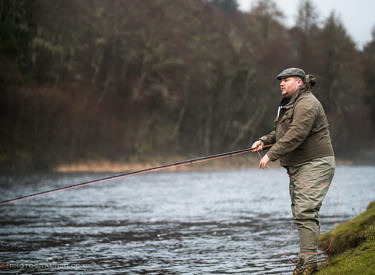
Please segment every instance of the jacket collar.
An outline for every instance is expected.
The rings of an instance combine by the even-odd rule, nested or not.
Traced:
[[[282,98],[282,99],[280,103],[281,108],[282,107],[286,107],[290,105],[293,105],[300,96],[310,91],[303,85],[292,97],[288,99],[289,98]]]
[[[294,104],[297,99],[303,91],[304,90],[299,89],[290,99],[287,105],[291,105]]]

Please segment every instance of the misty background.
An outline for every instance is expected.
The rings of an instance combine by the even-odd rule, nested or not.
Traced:
[[[314,92],[325,108],[329,122],[334,149],[339,158],[352,160],[356,163],[375,163],[375,28],[371,34],[372,39],[359,49],[334,11],[323,22],[313,0],[301,0],[298,6],[298,15],[293,26],[287,25],[281,9],[271,0],[259,0],[247,11],[240,10],[236,0],[54,0],[1,0],[0,5],[0,87],[2,95],[0,101],[0,167],[3,171],[48,170],[65,163],[106,160],[128,162],[134,159],[161,159],[171,156],[187,157],[228,151],[248,147],[255,139],[271,130],[280,98],[279,84],[274,76],[286,67],[300,67],[317,77],[317,85]]]
[[[314,8],[318,16],[316,21],[320,24],[324,24],[326,19],[327,19],[333,11],[338,19],[339,19],[360,50],[372,39],[371,31],[375,24],[375,19],[373,15],[373,10],[375,10],[375,2],[371,0],[342,1],[340,0],[313,0]],[[284,15],[283,23],[290,27],[294,26],[298,17],[298,7],[302,0],[275,0],[275,2]],[[259,0],[237,0],[238,6],[239,9],[248,12],[252,6],[256,4]]]

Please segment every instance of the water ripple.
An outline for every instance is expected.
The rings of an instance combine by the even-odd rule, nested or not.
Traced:
[[[106,183],[7,205],[1,208],[0,233],[0,256],[5,264],[12,265],[9,273],[38,274],[42,273],[61,274],[93,273],[98,274],[120,273],[183,274],[288,274],[295,268],[288,261],[284,254],[294,258],[299,249],[296,229],[281,253],[280,249],[290,232],[290,207],[287,176],[280,175],[280,171],[262,171],[250,169],[249,170],[214,172],[183,172],[150,174]],[[334,184],[343,194],[343,204],[338,217],[339,222],[349,219],[356,213],[363,211],[375,190],[369,179],[375,178],[375,169],[367,167],[337,168]],[[0,198],[4,200],[19,195],[51,189],[94,178],[99,175],[50,174],[44,175],[0,177]],[[326,231],[334,227],[337,198],[335,192],[329,192],[321,211],[322,231]],[[40,265],[51,264],[47,269]],[[366,192],[354,192],[353,188]]]

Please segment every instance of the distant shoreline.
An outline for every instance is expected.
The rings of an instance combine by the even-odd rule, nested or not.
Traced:
[[[189,160],[189,158],[175,157],[177,158],[169,158],[164,161],[157,160],[137,161],[122,162],[102,161],[88,161],[69,164],[63,164],[59,165],[52,170],[55,172],[65,173],[88,172],[98,173],[101,172],[116,172],[133,171],[170,164],[181,161]],[[249,168],[256,168],[260,158],[253,156],[248,156],[246,157],[242,156],[240,157],[229,157],[224,159],[212,160],[200,163],[195,163],[177,167],[171,167],[164,170],[165,171],[180,171],[221,170]]]
[[[190,159],[181,157],[171,158],[171,157],[163,161],[157,160],[121,162],[104,160],[102,161],[85,161],[67,164],[60,164],[53,169],[53,172],[65,173],[90,172],[94,173],[109,172],[114,172],[135,171],[148,168],[172,163]],[[166,169],[165,171],[199,171],[203,170],[207,171],[216,170],[228,170],[250,168],[257,168],[259,160],[259,157],[254,155],[250,156],[243,155],[245,156],[233,157],[229,157],[224,159],[212,160],[202,163],[195,163],[180,167],[174,167]],[[353,161],[342,159],[336,159],[336,165],[340,166],[344,165],[349,166],[354,165]],[[278,162],[274,162],[270,164],[273,167],[278,167],[280,166]]]

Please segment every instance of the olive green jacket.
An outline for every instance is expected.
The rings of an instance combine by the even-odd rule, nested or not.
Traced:
[[[287,105],[280,107],[278,114],[274,122],[275,127],[272,132],[260,138],[265,145],[274,144],[267,154],[271,161],[279,159],[282,166],[291,166],[303,163],[317,158],[334,155],[328,128],[329,126],[324,110],[321,104],[311,91],[303,86],[288,103]]]

